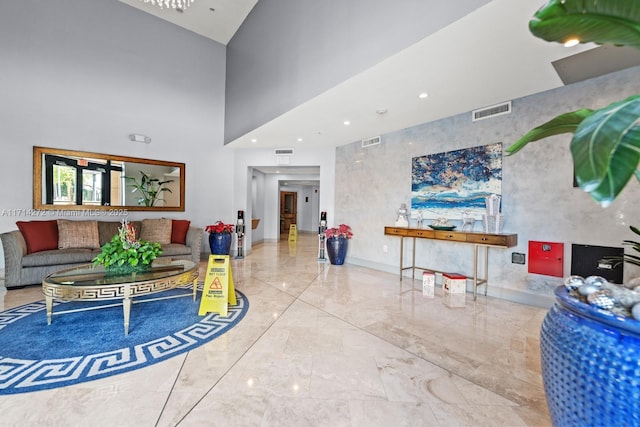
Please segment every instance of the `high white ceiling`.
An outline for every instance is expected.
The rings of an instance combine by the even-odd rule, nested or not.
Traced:
[[[528,22],[538,8],[544,4],[544,0],[494,0],[485,6],[389,58],[230,143],[233,148],[280,147],[333,147],[499,103],[562,86],[562,82],[552,66],[553,61],[593,48],[593,45],[581,45],[571,48],[537,39],[528,31]],[[139,0],[120,0],[126,3],[226,44],[258,0],[197,0],[183,15],[146,4]],[[423,91],[430,95],[425,99],[417,98]],[[351,123],[347,126],[343,124],[346,119]]]
[[[229,42],[258,0],[196,0],[182,13],[170,8],[161,8],[156,4],[146,3],[142,0],[118,0],[158,17],[225,45]]]

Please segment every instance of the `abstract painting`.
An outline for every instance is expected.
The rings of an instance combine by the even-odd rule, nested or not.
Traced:
[[[412,217],[419,211],[424,218],[443,218],[460,220],[463,212],[467,211],[477,219],[481,219],[482,214],[486,212],[485,198],[492,194],[501,195],[502,169],[502,143],[493,144],[416,157],[412,158],[412,176],[411,207]]]

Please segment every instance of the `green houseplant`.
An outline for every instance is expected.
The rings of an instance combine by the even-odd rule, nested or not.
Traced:
[[[101,247],[101,253],[93,259],[93,264],[98,265],[102,264],[108,270],[120,272],[126,272],[138,269],[139,270],[150,268],[152,261],[163,252],[160,243],[155,242],[141,241],[137,239],[135,230],[130,222],[123,220],[117,234],[108,242]]]
[[[640,402],[630,397],[640,394],[640,386],[637,381],[637,355],[640,348],[640,327],[637,322],[604,313],[598,305],[585,304],[569,296],[569,286],[558,286],[555,291],[556,301],[543,320],[540,335],[540,347],[543,384],[553,425],[640,425]],[[640,181],[638,166],[640,159],[640,95],[635,95],[596,110],[584,109],[562,114],[530,131],[507,149],[507,153],[514,154],[531,142],[554,135],[566,133],[573,134],[570,146],[576,179],[579,186],[604,207],[608,206],[621,192],[634,174]],[[534,35],[548,41],[566,42],[571,38],[583,43],[590,42],[632,46],[640,50],[640,0],[551,0],[537,12],[528,25]],[[624,262],[638,261],[634,256],[625,255]],[[602,304],[603,300],[593,298],[593,302]],[[637,248],[637,243],[628,241]]]
[[[171,189],[164,187],[167,184],[173,182],[173,180],[166,180],[162,181],[158,178],[154,178],[150,175],[143,171],[140,171],[141,176],[139,181],[133,177],[127,176],[123,177],[128,181],[127,187],[132,187],[132,192],[138,192],[139,196],[137,200],[138,205],[143,205],[149,207],[155,206],[156,201],[162,200],[163,191],[171,193]]]
[[[562,114],[535,128],[506,149],[508,154],[516,153],[531,142],[562,133],[573,133],[570,145],[576,179],[579,186],[604,207],[608,206],[621,192],[634,174],[639,181],[638,164],[640,160],[640,95],[635,95],[596,110],[584,109]],[[572,39],[582,43],[593,42],[600,44],[626,45],[640,49],[640,2],[636,0],[551,0],[535,14],[529,25],[530,31],[536,36],[545,40],[565,43]]]

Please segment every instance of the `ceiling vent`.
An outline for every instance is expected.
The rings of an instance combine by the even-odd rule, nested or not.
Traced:
[[[294,152],[293,148],[277,148],[273,150],[276,158],[276,164],[279,165],[289,165],[290,163],[290,156],[293,155],[293,151]]]
[[[472,111],[472,120],[473,122],[497,116],[511,113],[511,101],[509,101],[504,103],[498,104],[480,109]]]
[[[362,148],[365,148],[376,145],[379,145],[381,141],[381,137],[380,136],[377,136],[366,139],[363,139],[362,142]]]
[[[275,155],[278,156],[288,156],[293,155],[294,150],[292,149],[294,148],[278,148],[274,150]]]

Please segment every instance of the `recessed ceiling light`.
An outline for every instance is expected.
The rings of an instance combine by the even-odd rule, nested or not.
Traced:
[[[350,125],[350,121],[346,120],[345,119],[344,124],[345,126],[349,126]]]
[[[424,92],[423,92],[418,95],[418,96],[420,99],[424,99],[428,97],[428,93]]]
[[[575,38],[572,38],[565,41],[564,44],[565,47],[572,47],[577,45],[580,43],[579,39]]]
[[[383,115],[387,113],[389,111],[385,108],[379,108],[381,109],[377,109],[376,112],[379,115]]]
[[[298,142],[302,142],[303,140],[303,138],[298,138],[297,140]]]

